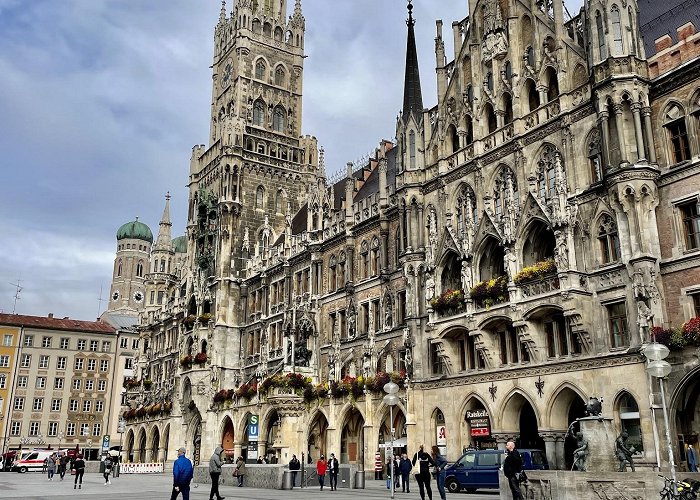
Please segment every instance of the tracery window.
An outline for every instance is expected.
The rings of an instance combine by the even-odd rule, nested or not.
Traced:
[[[613,55],[622,55],[623,49],[622,31],[621,22],[621,18],[619,8],[615,5],[612,6],[611,13],[612,30],[613,38]]]
[[[285,71],[283,67],[282,66],[278,66],[275,72],[275,84],[279,86],[283,86],[285,82]]]
[[[369,246],[367,241],[363,241],[361,245],[361,278],[363,279],[369,277],[370,268],[369,265]]]
[[[601,255],[603,264],[610,263],[618,261],[620,258],[620,242],[617,227],[615,222],[610,215],[606,214],[601,219],[598,228],[598,239],[600,246]]]
[[[416,137],[415,133],[412,129],[409,133],[409,164],[411,169],[416,169]]]
[[[555,147],[547,144],[538,165],[538,197],[544,200],[549,200],[555,197],[556,193],[556,178],[557,160],[558,153]]]
[[[517,182],[514,174],[509,168],[503,167],[496,181],[493,200],[494,211],[498,219],[507,211],[507,207],[508,199],[512,197],[514,210],[519,211],[519,196]]]
[[[669,148],[670,163],[675,164],[690,159],[690,151],[684,110],[679,106],[674,104],[669,107],[664,116],[664,127],[667,136]]]
[[[265,191],[263,186],[258,186],[256,190],[255,207],[257,209],[264,209],[264,201]]]
[[[334,292],[337,288],[337,260],[334,254],[330,256],[329,263],[329,292]]]
[[[264,126],[265,118],[265,103],[261,100],[256,100],[253,107],[253,125],[258,126]]]
[[[607,58],[607,54],[605,40],[605,34],[603,26],[602,18],[601,14],[598,10],[596,13],[596,27],[598,42],[598,47],[600,59],[602,60]]]
[[[273,130],[277,132],[284,132],[285,128],[286,116],[285,110],[281,106],[277,106],[274,111],[273,118]]]
[[[370,275],[375,276],[379,275],[380,267],[380,246],[378,238],[373,238],[371,245],[371,264]]]
[[[259,80],[264,80],[265,76],[266,66],[265,62],[261,59],[260,59],[256,62],[255,69],[255,78]]]

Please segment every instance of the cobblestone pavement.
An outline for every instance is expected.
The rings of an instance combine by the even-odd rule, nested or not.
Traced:
[[[82,490],[73,490],[73,477],[67,475],[62,482],[57,475],[53,481],[48,481],[45,475],[40,473],[30,473],[22,474],[3,471],[0,475],[0,499],[47,500],[66,497],[90,499],[147,500],[168,499],[171,491],[171,477],[170,473],[150,475],[122,475],[118,478],[112,478],[112,484],[105,486],[102,476],[96,473],[87,474],[84,479]],[[344,500],[390,499],[390,494],[383,481],[368,480],[364,490],[352,490],[344,488],[331,492],[327,487],[321,492],[318,487],[299,488],[289,491],[232,487],[231,483],[220,486],[220,492],[228,499],[277,500],[283,498],[287,500],[331,499]],[[472,494],[447,495],[450,499],[469,500],[495,500],[499,498],[496,490],[482,493]],[[192,484],[190,498],[194,500],[205,500],[209,498],[209,484]],[[416,487],[415,491],[409,494],[396,492],[395,500],[420,500]],[[436,487],[433,485],[433,500],[440,500]]]

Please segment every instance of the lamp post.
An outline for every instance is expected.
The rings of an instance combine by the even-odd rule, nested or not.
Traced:
[[[393,407],[399,402],[399,398],[396,394],[398,393],[399,389],[398,385],[392,382],[389,382],[383,386],[383,389],[386,394],[383,398],[383,403],[389,406],[390,414],[390,447],[391,452],[390,457],[391,462],[390,498],[394,500],[395,486],[395,474],[393,460],[394,429],[393,416]]]
[[[59,440],[58,448],[58,452],[60,455],[61,449],[61,442],[64,436],[63,431],[59,431],[58,436],[58,442]]]
[[[672,479],[676,481],[676,474],[670,430],[664,386],[664,379],[669,375],[672,370],[671,366],[665,359],[669,354],[669,350],[665,345],[654,342],[642,347],[642,352],[648,360],[646,371],[653,377],[658,379],[660,390],[665,428],[666,442],[668,448],[669,462]]]
[[[118,461],[117,465],[114,469],[114,477],[119,477],[122,460],[122,454],[123,434],[125,430],[125,426],[126,422],[124,418],[120,417],[118,422],[118,426],[117,430],[120,435],[120,439]]]
[[[87,441],[87,446],[86,461],[89,460],[90,460],[91,449],[92,445],[92,441],[93,440],[89,439]]]

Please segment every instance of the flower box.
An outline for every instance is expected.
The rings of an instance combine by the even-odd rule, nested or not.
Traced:
[[[206,362],[208,358],[207,354],[205,352],[201,352],[196,354],[194,358],[194,362],[201,365],[205,363],[207,363]]]
[[[448,289],[438,297],[431,299],[430,304],[433,309],[437,312],[441,312],[449,310],[460,311],[464,309],[465,305],[465,298],[463,290],[459,289],[454,290]]]
[[[190,355],[186,355],[180,358],[180,364],[184,367],[191,367],[191,366],[193,362],[193,357]]]
[[[514,276],[513,280],[516,285],[520,285],[527,282],[543,278],[543,277],[557,273],[557,268],[554,259],[549,259],[547,260],[538,262],[530,266],[528,266],[522,269]]]
[[[509,300],[509,296],[507,286],[507,276],[500,276],[489,280],[479,282],[472,288],[470,293],[471,297],[479,306],[487,308],[496,303],[501,303]]]
[[[196,316],[194,315],[189,315],[183,319],[183,323],[186,327],[191,328],[194,324],[196,321]]]
[[[208,324],[212,319],[214,314],[210,313],[202,313],[198,318],[201,324]]]

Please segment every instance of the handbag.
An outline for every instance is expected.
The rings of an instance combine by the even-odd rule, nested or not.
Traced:
[[[528,480],[528,478],[525,472],[523,471],[519,472],[518,471],[515,475],[516,480],[520,483],[524,482]]]
[[[233,472],[233,476],[236,477],[239,475],[239,471],[237,467]]]

